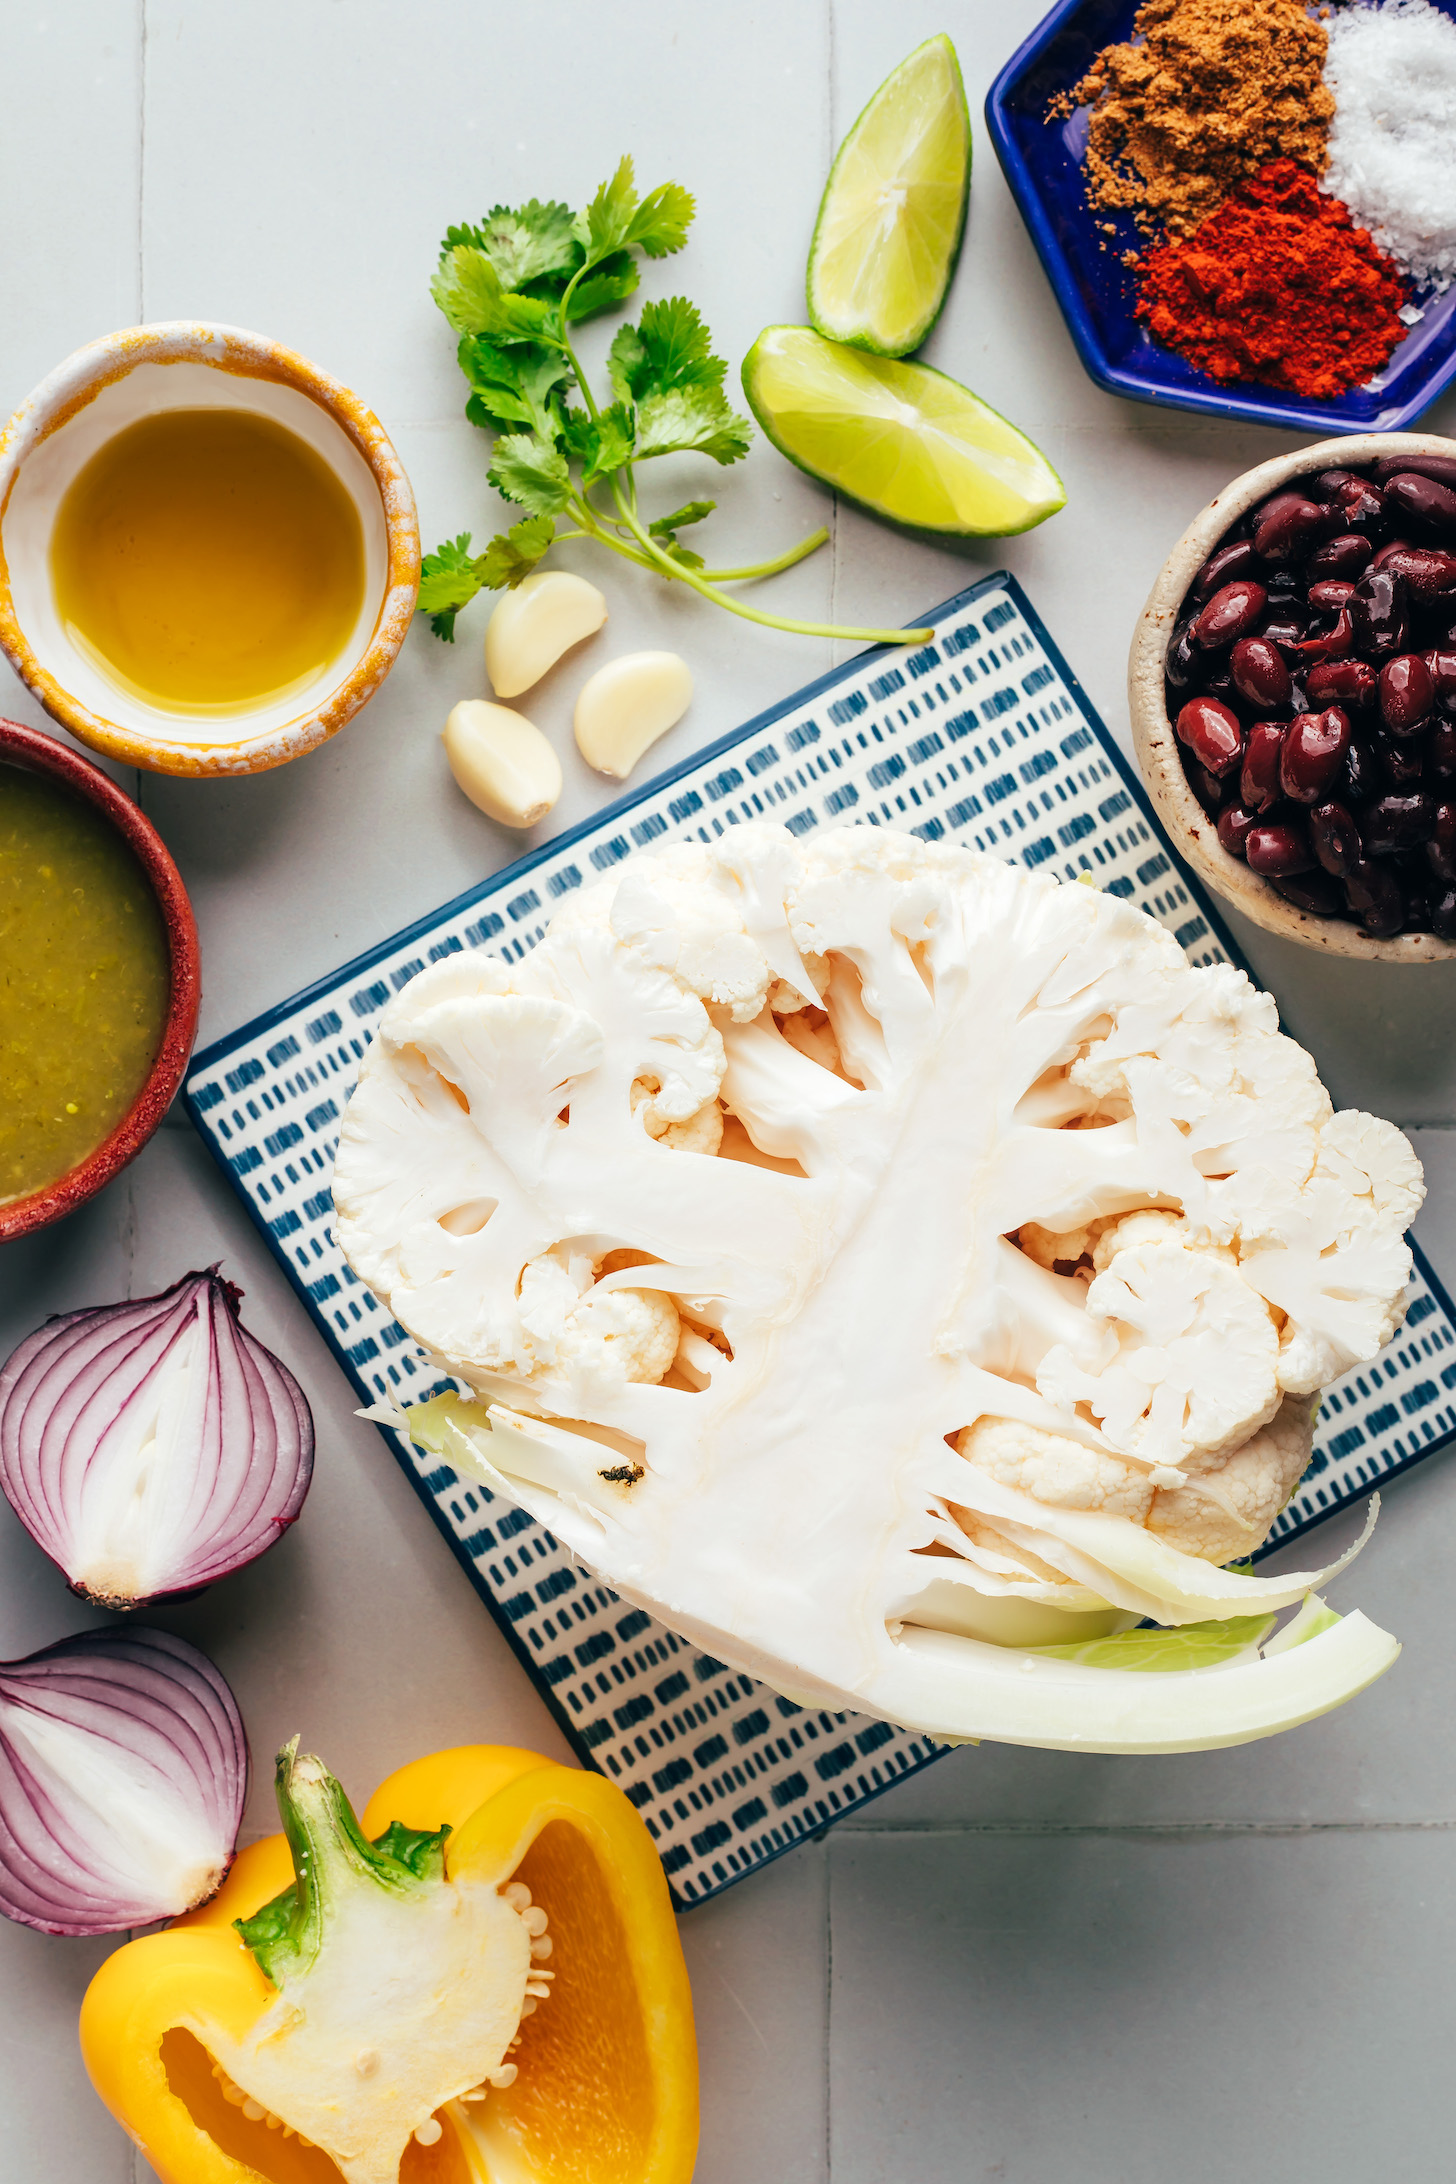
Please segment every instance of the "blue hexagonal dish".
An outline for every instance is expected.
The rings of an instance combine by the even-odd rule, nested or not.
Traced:
[[[1083,364],[1096,383],[1113,393],[1160,405],[1321,434],[1406,429],[1456,375],[1456,284],[1439,296],[1421,293],[1414,300],[1425,309],[1377,380],[1336,400],[1307,400],[1275,388],[1221,385],[1154,341],[1134,316],[1135,284],[1121,257],[1141,242],[1130,220],[1116,219],[1116,234],[1103,233],[1086,202],[1081,169],[1090,111],[1079,107],[1067,119],[1047,120],[1050,102],[1081,79],[1102,47],[1130,37],[1138,0],[1061,0],[1001,70],[987,98],[986,122],[1003,170],[1046,271]],[[1437,0],[1443,11],[1456,16],[1456,0]]]

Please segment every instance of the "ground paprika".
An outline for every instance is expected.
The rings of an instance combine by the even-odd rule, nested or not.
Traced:
[[[1320,194],[1312,173],[1282,158],[1266,166],[1199,226],[1190,238],[1148,250],[1140,260],[1138,313],[1156,339],[1220,382],[1251,381],[1286,388],[1304,397],[1331,398],[1367,381],[1384,366],[1406,329],[1398,314],[1408,292],[1397,268],[1353,222],[1344,204]]]

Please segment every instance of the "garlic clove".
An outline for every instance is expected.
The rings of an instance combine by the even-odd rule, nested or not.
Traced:
[[[624,781],[651,745],[682,718],[693,696],[693,678],[687,665],[676,653],[643,652],[624,656],[607,664],[589,679],[578,697],[574,717],[575,736],[583,758],[597,770]]]
[[[498,601],[485,632],[485,667],[497,696],[512,697],[533,685],[571,648],[602,627],[609,616],[604,595],[587,580],[563,570],[531,574]]]
[[[489,817],[510,828],[525,829],[535,824],[552,809],[563,787],[559,759],[543,734],[532,723],[510,708],[483,700],[464,700],[452,709],[442,736],[455,781],[470,800]]]

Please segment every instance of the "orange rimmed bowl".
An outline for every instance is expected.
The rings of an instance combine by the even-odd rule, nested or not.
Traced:
[[[45,709],[82,742],[120,762],[152,771],[186,775],[250,773],[285,764],[333,736],[378,689],[392,667],[414,613],[420,566],[418,523],[410,484],[383,426],[357,396],[301,356],[261,336],[225,325],[178,321],[122,330],[85,346],[60,364],[21,406],[0,436],[0,648]],[[329,465],[358,510],[365,540],[366,592],[349,639],[308,688],[214,718],[168,711],[126,694],[72,643],[55,605],[49,547],[57,511],[71,481],[103,444],[127,426],[171,408],[239,408],[265,416],[297,435]]]
[[[0,1204],[0,1243],[28,1234],[72,1212],[112,1180],[142,1148],[160,1124],[181,1085],[195,1037],[200,1001],[200,955],[192,906],[174,862],[158,834],[133,801],[98,767],[44,733],[0,718],[0,764],[10,764],[50,778],[100,812],[136,856],[156,900],[166,934],[169,963],[169,1000],[159,1047],[146,1080],[130,1109],[113,1131],[76,1166],[35,1192]]]

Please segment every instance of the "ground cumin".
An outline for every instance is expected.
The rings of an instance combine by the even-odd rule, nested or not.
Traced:
[[[1144,232],[1186,237],[1240,185],[1274,159],[1289,158],[1318,175],[1323,166],[1334,100],[1320,79],[1328,43],[1324,27],[1305,12],[1305,0],[1148,0],[1135,17],[1136,42],[1106,47],[1081,82],[1053,107],[1064,115],[1080,104],[1093,106],[1084,172],[1088,197],[1094,209],[1131,211]]]

